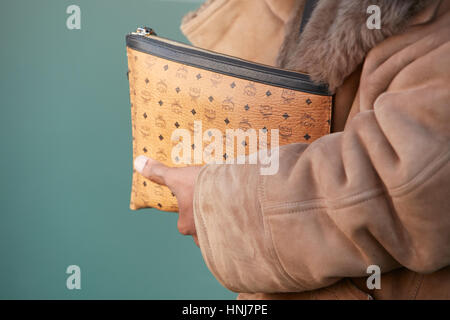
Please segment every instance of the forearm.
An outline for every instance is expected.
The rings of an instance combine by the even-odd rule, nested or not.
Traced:
[[[418,91],[409,97],[415,99],[405,115],[403,100],[397,96],[389,96],[378,100],[374,110],[360,113],[343,132],[323,137],[310,145],[296,144],[280,148],[280,171],[273,176],[260,176],[257,165],[211,165],[204,168],[197,179],[194,204],[194,213],[201,249],[207,263],[214,275],[231,290],[243,292],[282,292],[310,290],[328,285],[343,277],[365,276],[368,265],[377,264],[384,273],[401,265],[418,272],[432,272],[450,263],[450,203],[448,197],[450,176],[448,132],[443,124],[450,121],[442,89],[433,88],[433,95]],[[420,109],[425,100],[434,98],[434,115],[424,119]]]

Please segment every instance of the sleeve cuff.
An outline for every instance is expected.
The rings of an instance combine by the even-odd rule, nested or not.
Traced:
[[[270,234],[264,222],[260,201],[260,197],[263,178],[260,174],[258,165],[217,165],[211,164],[203,167],[197,178],[195,187],[193,209],[198,238],[202,254],[209,269],[222,285],[235,292],[288,292],[299,291],[301,286],[284,272],[275,255]]]

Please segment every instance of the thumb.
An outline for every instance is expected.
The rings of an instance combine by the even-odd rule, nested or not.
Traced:
[[[168,175],[170,168],[161,163],[160,162],[142,155],[135,158],[134,165],[135,169],[141,174],[152,181],[159,184],[168,186],[169,182]]]

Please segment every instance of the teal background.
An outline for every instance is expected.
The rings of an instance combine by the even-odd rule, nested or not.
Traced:
[[[160,35],[180,41],[187,41],[179,30],[181,16],[200,5],[200,1],[112,0],[63,1],[59,0],[0,1],[1,67],[0,98],[0,299],[234,299],[237,295],[222,287],[210,273],[192,239],[178,234],[176,227],[177,215],[150,209],[134,212],[129,209],[132,165],[131,127],[125,44],[125,34],[142,25],[152,26]],[[81,30],[67,30],[66,25],[66,7],[72,3],[81,7]],[[73,264],[81,267],[81,290],[67,290],[66,285],[66,267]]]

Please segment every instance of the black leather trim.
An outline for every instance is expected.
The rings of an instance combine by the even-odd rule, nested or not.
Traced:
[[[242,60],[229,56],[217,54],[210,52],[200,51],[193,48],[178,46],[152,38],[134,34],[128,34],[126,37],[126,44],[129,48],[180,63],[215,72],[251,81],[263,83],[275,86],[319,95],[331,96],[326,85],[319,85],[315,84],[309,79],[308,75],[292,71],[279,69],[264,65]]]

